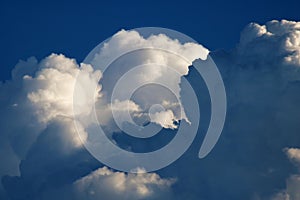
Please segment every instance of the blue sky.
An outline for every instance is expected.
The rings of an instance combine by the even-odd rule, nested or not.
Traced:
[[[0,3],[0,36],[1,52],[0,57],[2,61],[0,79],[3,80],[9,79],[11,70],[20,59],[26,59],[31,56],[35,56],[40,59],[48,55],[53,52],[58,53],[63,53],[68,56],[76,59],[81,62],[93,47],[122,28],[129,29],[140,27],[151,26],[169,28],[182,32],[190,36],[211,50],[222,49],[228,49],[235,46],[238,41],[240,32],[248,22],[253,22],[264,23],[273,19],[288,19],[295,20],[299,19],[299,4],[298,0],[276,1],[201,1],[84,1],[79,0],[73,1],[28,1],[2,0]]]

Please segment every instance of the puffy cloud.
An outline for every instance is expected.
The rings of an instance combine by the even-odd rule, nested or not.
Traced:
[[[300,166],[300,149],[294,148],[288,148],[287,150],[286,148],[286,153],[289,159],[291,160]]]
[[[206,59],[206,57],[209,52],[207,49],[202,46],[195,43],[190,42],[182,44],[178,40],[174,40],[165,35],[166,34],[151,35],[148,37],[144,37],[138,32],[134,30],[130,31],[122,30],[111,37],[104,45],[91,61],[91,64],[98,67],[99,64],[103,66],[107,66],[121,55],[125,54],[137,49],[145,49],[147,48],[160,49],[164,51],[169,51],[179,55],[186,59],[185,61],[180,59],[172,60],[170,59],[173,58],[160,53],[163,51],[158,52],[152,51],[147,52],[143,52],[145,56],[141,58],[143,61],[143,63],[157,63],[172,67],[176,69],[184,74],[188,74],[188,68],[192,61],[197,58]],[[152,73],[158,73],[154,70],[151,70]],[[185,65],[188,63],[189,65]]]
[[[0,152],[6,162],[0,168],[0,172],[4,189],[1,184],[0,192],[1,198],[18,199],[47,199],[54,194],[58,198],[74,199],[73,195],[92,199],[99,198],[99,194],[94,197],[85,196],[90,190],[89,185],[95,185],[94,190],[102,193],[106,191],[107,199],[112,199],[116,181],[124,181],[123,187],[132,189],[131,193],[126,192],[129,199],[151,198],[162,195],[170,195],[170,188],[173,182],[172,180],[160,178],[157,174],[129,175],[111,171],[106,168],[99,169],[89,175],[93,170],[101,167],[101,163],[96,160],[81,146],[87,135],[78,135],[78,129],[85,130],[86,122],[75,128],[74,123],[74,116],[89,117],[95,101],[101,101],[101,87],[99,83],[101,72],[93,69],[89,64],[77,64],[75,60],[61,55],[53,54],[38,62],[35,58],[31,58],[26,61],[20,61],[13,73],[13,80],[1,85],[1,100],[4,111],[1,121],[2,127]],[[130,101],[105,105],[109,109],[124,113],[124,106],[129,106],[133,112],[139,111],[139,107]],[[79,85],[79,95],[78,108],[73,113],[73,91],[76,80]],[[15,123],[11,125],[6,123],[6,119],[10,119]],[[125,191],[120,191],[118,198],[124,195]],[[96,91],[87,91],[95,87]],[[80,80],[76,78],[80,72]],[[92,92],[93,96],[85,95]],[[108,187],[112,189],[107,191]],[[105,112],[104,108],[101,112]]]
[[[178,119],[176,119],[172,111],[173,110],[165,110],[167,111],[162,111],[156,112],[150,115],[151,121],[152,122],[159,124],[163,127],[166,128],[174,129],[177,128],[177,125],[174,124],[174,122],[178,122]]]
[[[196,58],[206,59],[209,51],[201,45],[191,42],[181,43],[180,41],[172,39],[163,34],[153,35],[146,37],[134,30],[130,31],[121,30],[114,35],[94,52],[94,56],[86,61],[96,69],[100,69],[104,74],[102,81],[104,98],[107,103],[114,103],[115,100],[122,101],[128,100],[126,95],[133,86],[141,86],[145,84],[151,84],[156,83],[161,86],[156,86],[155,92],[148,88],[135,94],[133,101],[141,108],[141,112],[145,115],[152,104],[162,104],[166,101],[177,103],[181,106],[180,97],[180,83],[181,77],[188,74],[189,67]],[[170,108],[176,117],[180,120],[184,120],[189,121],[183,110],[179,114],[178,109]],[[117,93],[116,99],[112,99],[112,94],[117,83],[119,83],[120,89],[114,92]],[[176,128],[175,124],[162,127],[166,128]],[[168,91],[158,88],[160,87],[167,87]],[[162,121],[157,124],[163,125],[166,122]],[[148,117],[148,122],[151,120]],[[122,82],[117,82],[121,80]]]
[[[287,185],[286,194],[288,195],[291,200],[295,199],[297,199],[295,200],[300,199],[300,190],[299,192],[300,184],[300,175],[294,175],[290,177],[287,181]]]
[[[120,172],[114,172],[105,167],[97,169],[90,174],[80,179],[74,183],[74,186],[79,193],[75,195],[80,199],[100,199],[98,198],[107,199],[160,199],[171,198],[172,194],[171,193],[170,187],[175,181],[175,179],[163,179],[158,175],[154,173],[144,173],[144,171],[140,171],[140,173],[134,174],[127,174]]]
[[[83,64],[80,66],[76,63],[74,59],[69,59],[62,55],[53,54],[46,58],[39,64],[40,69],[33,77],[26,75],[23,78],[25,82],[27,95],[28,99],[32,102],[33,105],[39,120],[45,123],[59,116],[62,116],[70,118],[73,116],[73,92],[77,74],[81,71],[84,81],[81,81],[82,93],[89,88],[93,88],[97,85],[97,91],[94,93],[99,94],[101,88],[98,83],[101,77],[100,71],[96,71],[94,72],[91,66]],[[81,105],[82,110],[74,114],[81,115],[91,112],[91,108],[94,102],[94,99],[84,99]]]
[[[211,154],[203,160],[199,160],[197,156],[202,135],[206,126],[205,115],[209,116],[205,109],[201,109],[201,121],[199,133],[193,145],[183,157],[169,167],[152,174],[129,174],[109,170],[96,160],[83,148],[72,121],[72,89],[76,75],[80,72],[84,74],[80,91],[97,96],[79,97],[79,108],[75,115],[90,116],[90,106],[96,99],[99,104],[97,110],[99,117],[103,117],[103,124],[111,123],[111,111],[115,110],[122,113],[125,107],[129,107],[133,115],[139,118],[145,117],[145,110],[150,107],[145,102],[164,105],[165,110],[157,112],[153,120],[164,127],[175,128],[175,121],[182,118],[178,111],[181,103],[174,100],[174,96],[161,89],[155,95],[151,89],[135,94],[136,99],[128,101],[120,99],[111,105],[109,97],[115,83],[131,64],[164,63],[180,74],[171,76],[167,68],[143,68],[128,82],[136,84],[152,80],[159,80],[172,84],[176,95],[181,96],[179,84],[185,74],[200,97],[205,93],[198,78],[193,76],[194,72],[193,67],[188,67],[195,57],[204,56],[208,53],[203,47],[192,44],[181,44],[162,35],[144,38],[135,31],[122,31],[115,35],[92,60],[91,64],[100,63],[104,65],[116,58],[107,56],[121,54],[145,45],[156,48],[165,48],[170,51],[177,50],[189,60],[180,62],[176,56],[151,50],[139,52],[122,61],[124,67],[119,71],[115,71],[118,61],[110,66],[112,71],[97,71],[86,64],[79,65],[73,60],[61,55],[52,55],[39,62],[34,57],[19,63],[14,70],[12,80],[0,85],[0,98],[2,112],[0,142],[0,155],[4,156],[5,163],[0,165],[0,173],[4,187],[0,191],[6,191],[6,196],[12,199],[114,199],[118,198],[137,199],[261,199],[299,199],[299,175],[291,166],[290,162],[281,151],[286,147],[299,147],[300,94],[299,51],[299,22],[283,21],[270,21],[264,25],[253,23],[246,27],[236,48],[228,52],[220,51],[211,53],[223,76],[227,92],[228,102],[227,122],[219,142]],[[287,157],[299,167],[299,148],[286,149]],[[177,177],[177,183],[172,179],[161,177]],[[138,54],[140,60],[130,60]],[[209,105],[209,99],[202,100]],[[97,88],[96,92],[87,89]],[[99,78],[103,88],[99,84]]]
[[[292,174],[286,181],[286,189],[283,191],[275,195],[270,199],[275,200],[294,200],[300,199],[300,189],[299,191],[300,185],[300,175],[298,174]],[[298,169],[300,173],[300,149],[296,148],[286,148],[285,151],[288,158],[298,166]]]
[[[258,64],[257,62],[270,66],[264,66],[264,68],[272,67],[276,67],[274,64],[300,66],[300,49],[299,45],[300,41],[299,39],[300,35],[300,23],[296,22],[283,20],[282,21],[272,20],[274,21],[267,22],[266,25],[261,25],[254,23],[249,24],[242,32],[240,42],[237,48],[238,49],[237,53],[239,54],[241,60],[247,59],[254,63],[251,64]],[[277,51],[268,51],[272,48]],[[271,63],[274,65],[270,65]]]
[[[160,104],[164,106],[164,102],[177,103],[181,108],[180,99],[180,78],[188,73],[188,68],[196,58],[200,58],[205,59],[209,51],[202,46],[193,42],[182,43],[163,34],[153,35],[145,37],[136,31],[129,31],[121,30],[104,43],[104,44],[92,52],[95,54],[86,61],[95,69],[99,69],[104,75],[101,81],[102,86],[101,91],[101,101],[96,102],[96,113],[100,124],[110,131],[121,131],[114,122],[113,117],[125,119],[127,111],[139,120],[143,119],[143,123],[147,123],[151,121],[148,116],[147,112],[152,104]],[[155,88],[155,92],[145,89],[142,92],[134,93],[134,99],[130,101],[130,105],[126,106],[124,104],[128,103],[128,99],[126,95],[132,86],[138,86],[136,89],[145,84],[153,84],[156,83],[162,87],[167,87],[168,91],[161,89]],[[168,106],[179,120],[184,120],[189,121],[183,110],[173,106]],[[49,94],[33,94],[29,96],[34,100],[39,95],[49,96]],[[114,91],[116,83],[122,86],[117,92]],[[176,128],[175,124],[161,127],[166,128]],[[85,95],[90,96],[95,91],[87,91]],[[113,92],[117,93],[117,97],[112,99]],[[162,121],[156,124],[162,125],[166,122]],[[121,84],[117,81],[123,78]],[[77,108],[77,104],[73,107]]]
[[[269,199],[274,194],[287,188],[285,182],[293,172],[289,162],[281,151],[286,147],[290,146],[299,147],[299,129],[300,109],[299,105],[300,97],[299,91],[300,87],[299,59],[297,57],[299,46],[299,23],[286,21],[272,21],[262,25],[251,23],[241,34],[241,40],[237,47],[229,51],[210,52],[222,75],[227,93],[228,108],[225,126],[219,141],[212,152],[204,160],[199,160],[197,156],[210,115],[206,108],[210,106],[209,100],[202,97],[205,93],[205,87],[201,85],[201,78],[192,75],[197,72],[191,66],[188,78],[200,98],[201,118],[199,135],[194,142],[195,146],[189,149],[179,161],[170,166],[161,173],[165,175],[176,174],[178,178],[178,199],[186,198],[191,199]],[[295,176],[290,182],[297,187]],[[194,163],[187,167],[185,163]],[[178,170],[184,168],[188,170]],[[287,195],[283,193],[282,197]]]
[[[142,115],[142,111],[139,105],[138,105],[134,102],[130,100],[126,100],[122,101],[116,100],[114,102],[102,105],[97,108],[97,117],[99,121],[99,123],[103,126],[109,127],[109,132],[117,132],[122,131],[115,125],[114,121],[117,120],[121,122],[127,120],[127,112],[136,116],[140,116]]]
[[[69,157],[74,153],[82,149],[82,139],[85,139],[86,135],[79,137],[73,123],[73,107],[72,109],[74,83],[77,75],[80,71],[87,76],[83,86],[87,88],[93,85],[97,85],[101,75],[99,71],[94,71],[89,65],[83,65],[79,66],[74,59],[69,59],[62,55],[53,54],[39,62],[34,58],[30,58],[26,61],[20,61],[17,65],[12,74],[12,80],[1,85],[1,98],[2,116],[0,121],[1,125],[1,145],[0,152],[3,156],[6,164],[1,165],[0,172],[1,178],[5,175],[16,176],[20,176],[23,178],[3,178],[3,183],[6,183],[6,190],[11,199],[18,198],[13,195],[20,195],[20,198],[24,198],[25,189],[33,193],[35,189],[31,188],[33,183],[40,187],[41,183],[37,176],[41,178],[49,178],[55,169],[54,165],[60,166],[57,162],[61,159]],[[82,109],[79,115],[84,115],[90,110],[89,100],[82,103]],[[10,184],[13,189],[15,184],[19,184],[19,194],[10,193]],[[45,171],[49,167],[54,170]],[[7,124],[7,120],[11,122]],[[76,128],[84,128],[80,126]]]

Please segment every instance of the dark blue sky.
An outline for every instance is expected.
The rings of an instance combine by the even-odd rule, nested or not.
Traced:
[[[282,19],[299,20],[299,2],[296,0],[282,1],[239,1],[235,2],[231,1],[213,1],[209,0],[205,1],[136,1],[59,1],[26,1],[0,0],[0,40],[1,48],[0,52],[1,66],[0,80],[6,80],[10,78],[10,71],[20,59],[25,59],[31,56],[36,56],[39,60],[53,52],[58,53],[62,53],[69,57],[76,58],[80,63],[91,49],[99,43],[122,28],[128,29],[147,26],[155,26],[173,29],[184,33],[192,37],[207,47],[211,50],[220,49],[228,49],[234,46],[238,41],[240,32],[244,26],[250,22],[264,23],[272,19]]]

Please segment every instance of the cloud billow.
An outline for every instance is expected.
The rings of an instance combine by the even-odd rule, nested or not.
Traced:
[[[101,83],[104,78],[103,73],[86,64],[79,64],[74,60],[61,55],[53,54],[39,62],[34,58],[19,62],[12,73],[12,79],[0,85],[1,118],[0,153],[2,160],[0,167],[1,180],[0,199],[108,199],[212,199],[296,200],[300,198],[299,187],[300,139],[299,135],[300,103],[300,23],[283,20],[267,22],[264,26],[252,22],[242,31],[240,41],[235,48],[229,51],[216,51],[210,53],[220,70],[226,87],[228,106],[227,118],[223,133],[216,147],[208,157],[202,160],[197,158],[200,141],[196,141],[186,154],[172,165],[155,173],[128,174],[108,169],[92,157],[84,148],[82,142],[84,135],[79,139],[73,123],[72,93],[76,76],[80,71],[85,74],[85,88],[97,88],[97,98],[104,115],[100,116],[104,125],[111,126],[110,115],[111,109],[121,110],[121,104],[114,104],[115,107],[108,107]],[[164,102],[171,107],[165,112],[159,112],[153,115],[153,121],[165,128],[176,128],[173,122],[177,120],[175,109],[170,102]],[[107,47],[107,51],[123,51],[127,44],[120,42],[123,36],[127,34],[132,35],[132,40],[151,44],[156,38],[147,41],[134,33],[122,30],[115,35],[114,48],[123,45],[121,49],[111,49]],[[76,115],[89,116],[91,101],[83,99]],[[136,116],[142,116],[140,110],[143,107],[132,102],[124,102],[130,104]],[[145,58],[168,61],[150,52]],[[158,76],[170,78],[166,74],[152,71],[150,78]],[[182,75],[193,72],[193,67],[185,66]],[[178,88],[180,79],[175,79],[173,87]],[[162,39],[162,45],[171,44]],[[176,48],[182,47],[176,43]]]

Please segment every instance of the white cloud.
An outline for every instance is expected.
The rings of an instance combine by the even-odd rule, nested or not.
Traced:
[[[122,101],[117,100],[111,103],[107,103],[98,105],[97,109],[96,110],[97,118],[99,122],[103,127],[107,129],[110,134],[113,132],[117,132],[121,131],[120,127],[116,126],[115,121],[123,122],[129,119],[127,114],[128,114],[140,117],[143,115],[140,106],[138,105],[134,102],[130,100],[126,100]]]
[[[173,40],[163,34],[155,35],[145,38],[136,31],[132,30],[132,31],[121,30],[113,36],[110,40],[106,42],[103,48],[98,53],[92,61],[92,64],[96,66],[100,64],[104,66],[109,64],[119,56],[129,52],[138,48],[152,48],[166,50],[178,54],[183,57],[186,58],[189,65],[186,66],[186,62],[182,63],[182,61],[178,63],[176,62],[181,60],[172,60],[164,55],[160,55],[156,52],[144,52],[148,55],[145,60],[143,57],[144,63],[151,62],[162,64],[169,64],[169,66],[176,68],[184,74],[188,73],[188,66],[197,58],[205,59],[209,51],[205,48],[200,45],[193,43],[188,43],[182,44],[177,40]]]
[[[86,139],[86,134],[79,137],[75,129],[73,121],[73,109],[72,107],[74,82],[79,71],[83,72],[86,76],[85,84],[82,88],[88,88],[92,85],[97,85],[101,75],[99,71],[94,71],[90,66],[82,64],[80,67],[73,59],[69,59],[62,55],[53,54],[39,62],[34,57],[30,58],[26,61],[20,61],[12,73],[12,80],[0,85],[1,107],[2,111],[1,116],[0,153],[5,159],[5,164],[1,164],[0,171],[0,176],[7,175],[13,175],[17,176],[24,173],[31,173],[32,167],[37,171],[37,167],[30,166],[28,169],[20,168],[20,162],[27,159],[36,144],[41,142],[40,138],[48,136],[49,141],[39,148],[37,154],[43,154],[37,162],[46,164],[52,155],[47,155],[48,148],[56,148],[58,154],[53,156],[69,155],[81,148],[82,148],[82,139]],[[81,112],[76,114],[84,115],[90,108],[90,100],[82,103],[82,108]],[[84,128],[80,126],[76,128]]]
[[[151,123],[152,122],[156,123],[160,125],[164,128],[168,128],[173,129],[177,128],[177,125],[174,124],[174,122],[178,122],[178,118],[177,120],[172,111],[172,110],[168,110],[164,111],[156,112],[152,114],[150,114]]]
[[[13,73],[13,81],[1,85],[1,100],[6,107],[4,111],[5,119],[10,119],[15,123],[6,125],[6,121],[1,121],[2,126],[0,155],[5,155],[5,165],[0,166],[0,176],[6,175],[17,176],[14,180],[10,181],[10,178],[4,178],[3,182],[6,186],[8,194],[14,198],[19,195],[22,199],[28,193],[35,193],[36,188],[40,187],[44,184],[43,180],[58,179],[60,170],[77,170],[82,165],[88,165],[94,162],[88,153],[83,149],[82,142],[88,135],[83,135],[79,138],[76,128],[84,129],[86,124],[75,127],[73,122],[74,114],[83,117],[88,117],[91,113],[94,101],[101,102],[101,87],[98,83],[101,77],[101,72],[93,70],[89,65],[84,64],[78,65],[74,59],[67,58],[63,55],[53,54],[38,62],[34,57],[19,63]],[[105,192],[107,199],[114,199],[114,191],[119,190],[115,197],[121,198],[127,195],[126,199],[152,198],[170,196],[173,179],[162,179],[156,173],[148,174],[127,175],[119,172],[114,172],[105,168],[101,168],[74,183],[74,188],[59,189],[58,197],[66,191],[70,192],[67,196],[75,194],[82,197],[90,193],[89,185],[94,185],[93,191],[98,199]],[[119,101],[112,104],[103,103],[104,107],[100,112],[101,116],[109,120],[109,116],[105,115],[106,110],[113,110],[120,113],[128,111],[139,113],[141,108],[132,101]],[[80,95],[78,103],[79,107],[73,114],[73,93],[75,81],[79,82]],[[42,195],[50,196],[55,194],[47,194],[48,190],[39,192],[36,197],[43,199],[48,199]],[[19,184],[23,186],[13,193],[10,188],[14,188],[14,184]],[[79,170],[75,180],[84,173]],[[76,80],[78,72],[82,74],[80,80]],[[52,191],[52,183],[45,181]],[[18,176],[26,177],[23,182]],[[96,88],[96,91],[88,91],[92,88]],[[96,96],[89,96],[92,92]],[[1,186],[0,191],[2,196],[2,188]]]
[[[283,191],[275,195],[270,199],[275,200],[296,200],[300,199],[300,174],[293,174],[295,175],[291,175],[286,181],[286,189]],[[300,149],[296,148],[287,148],[286,147],[285,152],[288,158],[298,166],[298,169],[300,173]]]
[[[296,148],[288,148],[287,150],[286,148],[286,153],[289,159],[299,165],[300,168],[300,149]]]
[[[77,192],[76,196],[80,199],[96,199],[103,198],[108,200],[111,199],[129,199],[127,200],[136,199],[155,199],[170,198],[171,192],[170,187],[175,181],[175,179],[163,179],[158,175],[154,173],[147,173],[127,174],[120,172],[114,172],[106,167],[97,169],[90,174],[82,178],[74,183],[74,188],[75,186]]]
[[[0,175],[9,175],[18,177],[6,177],[2,180],[11,199],[23,199],[29,196],[36,199],[55,199],[53,196],[63,199],[93,199],[101,197],[114,198],[140,199],[144,197],[151,199],[184,199],[249,199],[255,194],[262,199],[269,197],[276,191],[282,191],[272,196],[276,199],[299,199],[299,174],[290,171],[290,163],[282,154],[282,148],[289,146],[298,146],[299,136],[300,103],[299,84],[300,77],[299,68],[299,23],[286,21],[271,21],[264,25],[252,24],[247,27],[242,34],[240,43],[230,52],[212,52],[213,57],[223,75],[228,95],[229,108],[224,133],[209,159],[201,160],[197,158],[198,148],[190,148],[184,157],[158,174],[126,174],[110,170],[102,166],[89,155],[82,147],[72,123],[72,89],[76,75],[80,71],[85,74],[81,91],[91,93],[88,89],[96,87],[100,106],[99,115],[107,120],[102,124],[110,124],[111,118],[108,113],[113,109],[123,112],[127,104],[137,116],[144,117],[143,109],[148,106],[144,102],[146,98],[152,103],[151,96],[165,107],[165,111],[158,112],[155,121],[165,127],[174,127],[174,121],[181,118],[178,108],[180,104],[172,99],[172,95],[162,98],[167,93],[163,90],[153,96],[152,92],[139,94],[136,101],[120,101],[110,107],[109,100],[98,83],[100,78],[105,87],[110,87],[110,83],[119,78],[118,73],[113,70],[109,80],[105,80],[105,74],[95,71],[87,65],[79,65],[73,60],[61,55],[51,55],[39,63],[34,57],[19,63],[13,72],[12,80],[0,85],[0,99],[2,112],[0,138],[0,154],[5,161],[0,168]],[[181,44],[162,35],[145,39],[135,32],[120,31],[95,58],[105,63],[112,59],[106,56],[129,51],[133,48],[145,45],[172,50],[176,49],[192,61],[204,48],[190,44]],[[178,62],[174,57],[148,51],[136,63],[160,62],[171,66],[179,72],[180,76],[170,76],[164,67],[156,70],[144,69],[143,73],[139,73],[131,83],[139,83],[144,80],[160,80],[171,83],[175,92],[179,94],[179,78],[188,72],[188,62]],[[85,116],[91,112],[89,108],[95,97],[87,98],[83,94],[80,104],[80,108],[76,114]],[[299,148],[289,148],[286,152],[291,161],[299,166]],[[179,180],[176,184],[176,190],[172,190],[173,180],[160,177],[175,177]],[[282,188],[285,180],[286,186]]]
[[[97,90],[92,92],[99,94],[101,88],[98,83],[101,77],[100,71],[94,71],[91,66],[83,64],[80,66],[76,63],[74,59],[69,59],[62,55],[53,54],[46,58],[39,64],[40,69],[33,77],[26,75],[24,76],[24,80],[26,87],[27,97],[35,107],[34,109],[40,121],[45,123],[60,116],[71,118],[73,117],[73,92],[78,72],[84,75],[81,82],[81,93],[83,93],[90,88],[94,88],[97,84]],[[82,95],[81,106],[81,110],[76,109],[78,115],[86,115],[91,112],[94,99],[89,99]]]
[[[287,180],[287,183],[286,194],[289,195],[289,196],[291,200],[296,199],[294,200],[300,199],[300,174],[294,174],[295,175],[291,175]],[[299,173],[300,173],[300,149],[296,148],[287,148],[286,150],[286,154],[291,161],[298,167]]]
[[[265,64],[269,64],[269,66],[274,68],[287,65],[290,65],[299,67],[300,65],[300,22],[297,22],[284,20],[280,21],[275,20],[268,22],[267,21],[266,25],[261,25],[254,23],[249,24],[243,31],[241,35],[241,39],[238,48],[238,52],[242,59],[246,59],[250,60],[254,64],[260,62]],[[293,72],[296,69],[292,68],[291,71],[290,76],[294,76]],[[275,50],[277,51],[268,51],[271,49]],[[266,65],[265,68],[269,68]]]
[[[194,43],[181,43],[177,40],[172,39],[163,34],[156,35],[152,35],[147,38],[145,38],[136,31],[129,31],[121,30],[106,42],[103,47],[96,52],[95,56],[90,62],[95,69],[99,69],[105,74],[102,80],[104,97],[108,103],[111,101],[110,96],[114,86],[124,73],[126,75],[121,84],[122,89],[118,91],[118,101],[128,100],[125,96],[133,86],[141,86],[145,84],[149,84],[154,82],[168,88],[169,93],[163,92],[159,90],[148,92],[144,91],[134,96],[138,101],[134,101],[145,113],[151,105],[157,103],[162,104],[166,101],[174,102],[174,94],[181,107],[180,96],[180,80],[183,76],[188,74],[189,67],[196,58],[206,59],[209,51],[201,45]],[[184,112],[184,108],[180,114],[177,109],[170,108],[174,114],[180,119],[184,119],[188,122],[188,118]],[[177,126],[173,125],[164,126],[164,128],[174,128]],[[104,68],[110,64],[108,71],[103,72]],[[157,124],[163,125],[163,121]],[[120,57],[125,54],[127,57]],[[118,63],[118,69],[115,67]],[[138,49],[138,51],[132,51]],[[115,60],[119,57],[119,60]],[[113,68],[116,70],[111,70]]]

